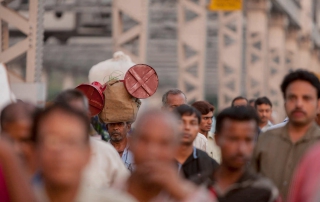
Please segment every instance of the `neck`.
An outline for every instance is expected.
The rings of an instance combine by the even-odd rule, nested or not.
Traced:
[[[159,186],[152,184],[144,183],[144,180],[141,180],[141,175],[137,175],[134,171],[131,176],[129,178],[127,182],[127,192],[139,201],[141,202],[145,202],[150,201],[157,196],[161,192],[161,188]]]
[[[81,182],[78,182],[78,183],[68,187],[63,187],[51,185],[46,184],[45,186],[45,190],[49,199],[50,202],[66,202],[75,201],[79,187],[79,183]]]
[[[224,192],[232,185],[238,181],[245,171],[245,167],[240,168],[242,169],[234,170],[227,166],[222,162],[222,163],[216,174],[217,183],[220,189]]]
[[[121,140],[119,141],[114,141],[110,140],[110,142],[118,152],[120,155],[121,157],[123,152],[127,146],[127,139],[126,137]]]
[[[288,124],[288,132],[292,142],[296,142],[304,136],[305,136],[310,127],[312,126],[313,122],[311,122],[305,125],[296,125],[289,121]]]
[[[267,122],[260,122],[259,125],[260,130],[261,129],[267,125],[269,123]]]
[[[205,131],[201,130],[198,132],[202,134],[207,138],[208,136],[209,131]]]
[[[176,160],[181,164],[183,164],[186,160],[193,152],[193,144],[189,145],[181,144],[178,149],[177,152],[176,156]]]

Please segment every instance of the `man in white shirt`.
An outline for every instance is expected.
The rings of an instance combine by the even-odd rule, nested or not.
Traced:
[[[214,134],[210,132],[212,126],[212,122],[214,113],[214,106],[209,103],[205,101],[198,101],[192,104],[192,106],[198,110],[201,114],[201,122],[199,126],[199,134],[201,134],[204,138],[205,136],[206,144],[206,151],[210,157],[214,159],[219,163],[221,158],[219,153],[221,153],[219,148],[216,144],[214,137]]]
[[[270,121],[272,112],[272,104],[270,100],[266,97],[261,97],[255,100],[255,108],[258,114],[259,118],[259,127],[262,133],[263,132],[264,132],[273,125]]]

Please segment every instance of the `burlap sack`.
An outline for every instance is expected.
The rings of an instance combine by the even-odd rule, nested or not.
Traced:
[[[127,91],[123,83],[118,80],[112,80],[107,83],[106,88],[103,92],[105,96],[105,102],[104,107],[102,111],[99,115],[100,120],[105,123],[128,122],[134,122],[137,115],[138,110],[141,104],[140,100],[131,96]]]

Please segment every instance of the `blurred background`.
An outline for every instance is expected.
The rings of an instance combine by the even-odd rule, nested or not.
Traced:
[[[145,63],[151,66],[157,71],[160,83],[157,93],[147,100],[148,105],[160,105],[162,93],[171,88],[179,88],[186,92],[189,102],[206,99],[220,109],[229,105],[234,97],[241,95],[250,99],[268,95],[274,105],[276,120],[280,121],[284,118],[283,101],[279,86],[284,75],[291,70],[301,68],[320,73],[319,49],[320,45],[320,0],[166,0],[22,0],[0,0],[1,37],[0,62],[5,63],[9,76],[10,87],[17,98],[26,99],[41,104],[51,100],[63,89],[73,88],[82,83],[88,82],[88,72],[92,66],[102,61],[112,58],[114,52],[120,50],[131,57],[134,63]]]

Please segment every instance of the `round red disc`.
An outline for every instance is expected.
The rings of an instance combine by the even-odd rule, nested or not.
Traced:
[[[157,73],[156,72],[152,67],[145,64],[137,64],[130,68],[127,72],[124,78],[124,84],[129,94],[136,98],[142,99],[147,98],[153,95],[156,91],[158,87],[159,82]]]
[[[87,84],[82,84],[75,88],[77,89],[84,93],[84,95],[88,98],[90,115],[93,117],[94,116],[99,114],[102,110],[104,106],[104,96],[100,89],[93,85]]]

